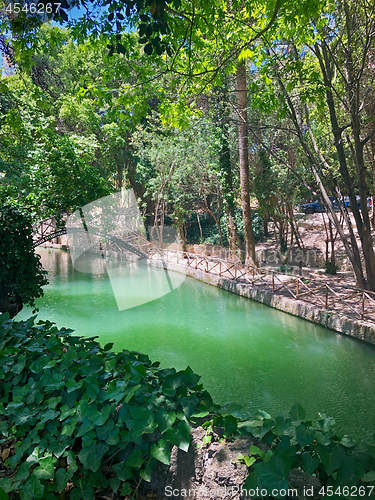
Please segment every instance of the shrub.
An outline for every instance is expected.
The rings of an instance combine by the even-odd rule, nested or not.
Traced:
[[[34,317],[25,322],[13,322],[0,315],[0,378],[1,386],[0,419],[1,447],[9,450],[13,437],[17,440],[14,452],[4,462],[8,476],[0,479],[0,497],[25,500],[57,499],[69,484],[71,500],[92,499],[96,488],[109,488],[126,496],[135,490],[141,478],[149,482],[157,460],[169,464],[171,447],[175,445],[184,450],[188,449],[190,438],[190,418],[194,415],[207,415],[212,403],[211,399],[198,383],[199,377],[189,368],[179,372],[174,369],[159,369],[159,363],[151,363],[146,355],[124,350],[116,354],[111,351],[112,344],[101,347],[93,338],[85,339],[71,335],[71,330],[57,328],[47,321],[34,325]]]
[[[4,203],[0,209],[0,312],[8,312],[13,316],[22,309],[24,303],[33,306],[35,299],[43,295],[43,291],[42,286],[47,284],[46,273],[43,269],[39,260],[39,256],[35,255],[33,248],[31,218],[21,208],[9,203]]]
[[[335,264],[328,260],[327,259],[324,263],[324,267],[326,274],[335,275],[336,275],[339,268],[338,265]]]

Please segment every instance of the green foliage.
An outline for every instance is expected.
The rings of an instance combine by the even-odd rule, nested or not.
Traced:
[[[66,211],[71,211],[110,192],[108,184],[102,176],[95,161],[99,145],[89,126],[94,127],[95,121],[100,121],[100,116],[91,112],[94,104],[88,111],[85,100],[82,104],[74,103],[72,95],[63,95],[58,99],[53,100],[61,91],[56,82],[52,85],[47,78],[53,76],[61,83],[59,76],[53,72],[52,64],[43,60],[35,70],[40,88],[36,86],[30,77],[17,74],[7,78],[7,91],[0,105],[0,173],[2,180],[1,187],[2,197],[12,200],[16,199],[32,209],[40,219]],[[60,107],[63,111],[67,99],[76,112],[86,128],[85,134],[65,134],[61,137],[59,128],[55,126],[58,122],[62,127],[62,118],[58,116]],[[69,127],[70,122],[68,118],[63,126],[65,130]]]
[[[35,299],[43,295],[43,291],[42,286],[48,283],[45,277],[46,272],[42,268],[38,255],[34,253],[32,237],[31,217],[15,204],[3,203],[0,207],[0,285],[2,294],[6,295],[11,302],[19,302],[33,306]]]
[[[334,430],[334,419],[323,413],[318,414],[318,420],[314,422],[306,420],[306,412],[297,402],[291,410],[288,415],[272,419],[270,415],[261,411],[257,412],[251,420],[238,422],[239,433],[255,436],[260,442],[266,444],[262,449],[254,444],[250,446],[248,455],[239,455],[238,460],[245,463],[249,469],[249,475],[242,489],[248,490],[257,488],[267,490],[267,497],[275,498],[271,494],[273,488],[278,490],[291,488],[288,478],[289,474],[292,469],[302,470],[308,474],[317,476],[322,484],[321,496],[330,491],[334,492],[333,498],[351,498],[352,491],[360,491],[363,498],[373,497],[375,490],[375,446],[363,443],[359,444],[354,443],[348,436],[338,437]],[[223,417],[217,417],[213,419],[213,425],[223,425]]]
[[[28,197],[28,201],[42,208],[43,215],[52,216],[60,213],[73,211],[96,199],[110,194],[109,186],[94,167],[88,164],[78,155],[69,138],[57,136],[49,132],[44,138],[43,142],[34,152],[34,164],[30,172],[30,179],[32,187],[32,191]]]
[[[199,227],[195,216],[192,216],[189,221],[189,228],[187,232],[187,242],[196,243],[220,245],[220,235],[216,224],[210,224],[207,213],[202,216],[200,216],[200,220],[203,238],[201,240]],[[255,242],[259,242],[264,238],[263,225],[263,217],[257,212],[252,212],[252,219],[254,239]],[[243,240],[244,236],[244,227],[242,214],[242,210],[238,209],[234,211],[234,217],[239,237]],[[220,217],[220,222],[223,238],[223,246],[228,246],[228,222],[226,212]]]
[[[218,183],[218,179],[215,167],[217,162],[212,126],[207,120],[192,118],[189,128],[182,130],[169,126],[161,127],[157,116],[154,116],[154,132],[138,127],[137,132],[133,134],[132,143],[137,152],[138,158],[137,171],[142,174],[147,187],[145,195],[154,200],[156,207],[156,218],[162,225],[164,217],[168,216],[179,230],[182,237],[184,226],[201,200],[214,192]]]
[[[326,260],[324,263],[324,267],[326,274],[335,275],[336,275],[339,268],[338,265],[335,264],[329,260]]]
[[[189,369],[178,372],[174,369],[162,370],[145,355],[124,350],[116,354],[111,351],[112,343],[102,347],[92,338],[85,339],[71,335],[72,330],[58,329],[48,322],[34,324],[35,316],[24,322],[11,322],[4,314],[0,318],[0,379],[1,383],[0,418],[1,443],[16,437],[15,453],[4,462],[8,477],[0,479],[0,490],[5,498],[32,500],[58,498],[70,481],[74,486],[69,497],[76,500],[93,498],[95,489],[102,486],[117,492],[120,487],[129,494],[136,489],[141,477],[148,482],[157,460],[165,464],[169,463],[171,446],[175,445],[186,451],[190,441],[189,419],[200,413],[206,414],[212,405],[211,399],[198,383],[200,378]]]

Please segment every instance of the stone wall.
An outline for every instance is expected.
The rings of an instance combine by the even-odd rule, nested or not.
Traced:
[[[372,323],[353,319],[337,313],[320,308],[303,301],[292,299],[279,295],[253,288],[251,285],[237,282],[233,280],[224,279],[217,275],[211,274],[204,271],[186,267],[182,265],[168,262],[164,264],[171,270],[182,273],[211,285],[216,286],[225,290],[248,298],[272,307],[279,310],[321,325],[327,328],[335,331],[367,342],[375,345],[375,325]],[[151,261],[151,264],[160,267],[164,265],[160,262]]]

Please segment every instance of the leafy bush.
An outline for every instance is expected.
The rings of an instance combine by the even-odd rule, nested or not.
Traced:
[[[4,312],[8,311],[14,315],[21,310],[23,304],[29,304],[33,307],[35,299],[43,295],[43,291],[42,286],[47,284],[46,273],[42,268],[39,256],[35,255],[33,247],[31,221],[30,216],[23,210],[19,207],[6,201],[0,208],[0,311]]]
[[[220,236],[218,228],[215,223],[209,224],[208,214],[204,214],[200,219],[202,230],[202,234],[203,238],[201,240],[199,227],[195,215],[189,221],[189,226],[187,234],[187,238],[188,242],[205,244],[210,243],[216,245],[220,245]],[[252,212],[252,220],[254,239],[256,243],[262,240],[264,236],[263,227],[263,217],[257,212]],[[227,215],[224,213],[221,217],[220,222],[223,240],[223,246],[229,247],[227,219]],[[234,216],[239,237],[243,240],[244,236],[244,229],[242,211],[238,209],[235,212]]]
[[[216,224],[202,224],[202,239],[201,237],[199,228],[197,224],[189,228],[187,234],[187,238],[189,243],[209,244],[220,245],[220,235]],[[223,246],[228,246],[228,241],[225,235],[223,233]]]
[[[272,489],[282,490],[290,488],[288,477],[291,470],[296,469],[302,470],[319,478],[322,487],[318,493],[320,497],[329,496],[333,498],[352,498],[357,495],[363,498],[373,497],[375,493],[375,446],[370,446],[364,443],[357,444],[348,436],[338,437],[334,430],[334,419],[322,413],[318,414],[319,418],[316,422],[306,420],[306,412],[297,402],[287,416],[279,416],[274,420],[265,412],[259,411],[251,421],[239,423],[239,431],[253,436],[269,445],[269,450],[265,452],[254,446],[250,446],[248,457],[242,457],[249,467],[250,473],[248,478],[243,486],[246,490],[257,488],[267,490],[270,497]]]
[[[1,389],[0,412],[0,433],[2,450],[9,449],[14,437],[16,442],[14,453],[4,461],[8,476],[0,479],[0,500],[8,498],[26,500],[57,499],[69,484],[71,500],[92,499],[97,488],[109,488],[124,495],[132,494],[141,478],[149,482],[157,460],[168,465],[172,444],[186,451],[190,441],[190,418],[194,415],[207,415],[212,403],[211,399],[198,383],[199,377],[189,368],[179,372],[174,369],[162,370],[145,355],[124,350],[116,354],[110,351],[112,344],[101,347],[93,338],[85,339],[71,335],[71,330],[57,328],[47,321],[34,324],[35,317],[25,322],[14,322],[7,320],[8,315],[0,315],[0,377]]]
[[[336,275],[339,268],[338,265],[335,264],[328,260],[327,259],[324,263],[324,267],[326,274],[335,275]]]

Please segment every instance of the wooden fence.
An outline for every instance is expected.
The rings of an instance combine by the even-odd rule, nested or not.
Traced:
[[[231,262],[216,257],[206,256],[180,251],[156,248],[151,248],[149,255],[149,259],[180,264],[188,268],[199,270],[238,282],[243,283],[295,299],[309,302],[330,311],[336,311],[363,320],[375,322],[375,293],[370,291],[338,283],[328,282],[326,278],[318,279],[310,279],[300,276],[293,276],[250,266],[237,262]]]

